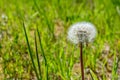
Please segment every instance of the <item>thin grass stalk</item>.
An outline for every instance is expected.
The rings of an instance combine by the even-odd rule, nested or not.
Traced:
[[[44,51],[41,40],[40,33],[38,29],[38,28],[37,26],[37,30],[39,41],[39,42],[41,49],[43,57],[45,61],[46,73],[47,80],[49,80],[48,74],[48,70],[47,59],[46,59]]]
[[[90,71],[90,75],[92,79],[93,80],[95,79],[93,77]]]
[[[32,0],[34,1],[34,4],[37,9],[40,15],[42,13],[46,20],[47,25],[50,32],[50,34],[51,32],[54,39],[55,35],[54,37],[54,32],[50,27],[50,23],[45,13],[44,12],[46,11],[40,11],[40,9],[38,5],[37,4],[36,0]]]
[[[30,46],[28,38],[26,31],[26,29],[23,21],[23,27],[25,35],[26,40],[27,42],[28,48],[30,55],[30,56],[34,70],[38,80],[39,80],[39,75],[38,75],[36,67],[33,59],[32,52],[30,48]]]
[[[41,69],[39,58],[38,52],[37,41],[36,34],[36,30],[34,33],[35,39],[35,43],[36,55],[37,59],[38,67],[40,78],[40,80],[42,80]]]
[[[84,44],[80,43],[80,58],[81,66],[80,64],[81,68],[81,72],[82,80],[84,80],[84,71],[83,58],[83,52],[82,54],[83,50],[82,47],[83,49],[83,45]]]

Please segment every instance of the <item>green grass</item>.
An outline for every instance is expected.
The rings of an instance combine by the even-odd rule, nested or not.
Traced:
[[[70,43],[67,39],[67,31],[70,25],[77,22],[84,21],[88,21],[92,23],[96,26],[98,34],[94,42],[90,43],[88,47],[85,46],[83,51],[85,70],[88,72],[84,74],[88,78],[92,78],[90,79],[99,80],[100,77],[103,80],[108,80],[110,77],[110,80],[116,80],[120,79],[120,1],[118,0],[61,0],[19,0],[21,1],[13,0],[0,0],[0,57],[0,80],[13,79],[22,79],[20,80],[37,79],[36,74],[37,73],[42,75],[37,75],[43,80],[79,80],[81,76],[80,73],[80,68],[76,67],[79,62],[79,50],[78,46]],[[29,41],[27,44],[26,39],[24,28],[26,29],[26,33]],[[31,56],[34,63],[32,66]],[[109,46],[111,49],[106,50]],[[2,16],[6,16],[3,19]],[[29,45],[31,47],[28,47],[28,43]],[[36,73],[35,74],[35,70],[36,68]],[[24,26],[23,24],[24,21]],[[39,57],[39,62],[38,60]]]

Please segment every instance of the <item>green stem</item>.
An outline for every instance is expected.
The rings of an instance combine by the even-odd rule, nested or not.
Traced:
[[[42,44],[40,34],[37,26],[37,30],[39,41],[40,45],[43,57],[45,61],[46,72],[47,74],[46,73],[47,80],[49,80],[48,75],[48,69],[47,60],[45,56],[44,50]]]
[[[23,26],[24,30],[27,43],[30,55],[31,59],[35,72],[36,75],[38,80],[39,80],[39,78],[35,64],[33,59],[32,52],[30,48],[30,46],[28,38],[25,27],[24,23],[23,21]]]
[[[41,72],[41,68],[39,58],[37,45],[36,32],[35,30],[34,34],[35,38],[35,42],[36,54],[38,64],[38,68],[40,76],[40,80],[42,80]]]

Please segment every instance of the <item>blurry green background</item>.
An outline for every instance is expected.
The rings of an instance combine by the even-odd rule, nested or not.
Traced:
[[[120,0],[0,0],[0,80],[11,80],[15,79],[26,80],[35,80],[36,76],[31,62],[25,37],[22,22],[24,22],[29,40],[35,63],[36,66],[37,64],[35,53],[34,38],[34,32],[37,26],[40,32],[42,43],[46,58],[47,58],[48,68],[49,80],[79,80],[80,76],[79,61],[79,50],[78,45],[74,45],[70,43],[67,39],[67,31],[70,25],[77,22],[83,21],[87,21],[93,23],[96,27],[98,33],[96,38],[94,42],[90,43],[88,47],[84,47],[84,60],[85,72],[85,76],[87,80],[92,80],[93,77],[96,80],[116,80],[120,79]],[[42,76],[43,80],[46,80],[46,75],[45,70],[44,59],[41,53],[40,45],[39,48],[39,57],[41,66]]]

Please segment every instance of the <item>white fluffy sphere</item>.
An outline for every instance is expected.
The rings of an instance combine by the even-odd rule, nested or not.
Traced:
[[[87,42],[92,42],[94,39],[97,33],[96,30],[95,26],[91,23],[89,22],[79,22],[75,24],[74,24],[71,26],[70,27],[68,31],[68,37],[67,37],[69,41],[70,41],[75,44],[78,44],[82,42],[82,43]]]

